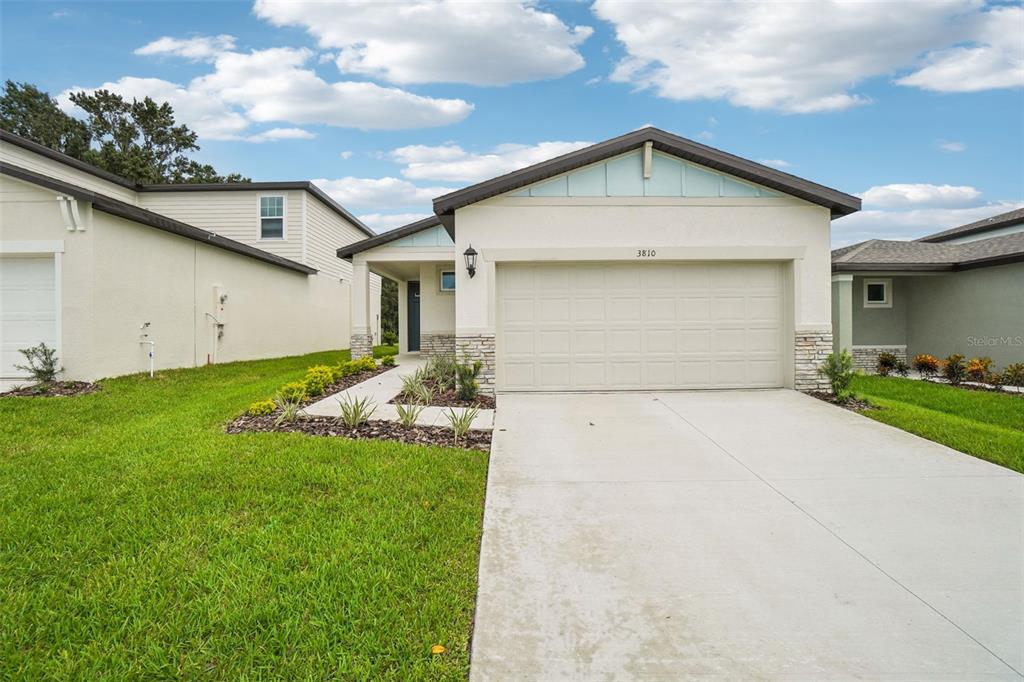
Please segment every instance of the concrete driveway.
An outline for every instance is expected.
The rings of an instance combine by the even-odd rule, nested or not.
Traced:
[[[500,396],[487,496],[471,672],[471,680],[627,680],[631,679],[774,680],[1021,680],[1024,659],[1024,477],[795,392],[779,391],[545,395],[511,394]]]

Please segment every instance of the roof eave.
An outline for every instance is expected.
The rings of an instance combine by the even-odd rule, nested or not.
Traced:
[[[441,224],[441,220],[435,216],[425,218],[364,240],[341,247],[336,250],[336,257],[350,261],[354,255],[386,244],[404,237]]]

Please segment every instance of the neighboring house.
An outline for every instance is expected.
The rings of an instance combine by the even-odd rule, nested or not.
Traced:
[[[357,241],[374,233],[309,182],[140,186],[15,135],[0,130],[0,383],[20,383],[25,374],[13,367],[25,361],[17,350],[45,342],[58,350],[67,380],[86,380],[148,370],[150,341],[155,343],[155,367],[167,368],[295,354],[346,347],[350,336],[349,309],[352,267],[333,255],[338,244]],[[375,343],[379,340],[379,294],[368,312]],[[379,293],[380,279],[372,278],[369,288]]]
[[[860,199],[650,127],[440,197],[433,202],[436,216],[337,250],[353,263],[353,355],[370,353],[370,273],[398,280],[401,350],[455,351],[461,359],[482,361],[481,386],[486,391],[603,390],[784,387],[818,389],[826,386],[816,369],[832,349],[830,294],[830,220],[860,210]]]
[[[889,352],[905,360],[923,352],[942,358],[955,352],[970,357],[989,356],[999,368],[1015,362],[1024,362],[1024,208],[910,241],[870,240],[832,251],[833,289],[833,325],[836,349],[850,349],[858,369],[874,371],[879,353]]]

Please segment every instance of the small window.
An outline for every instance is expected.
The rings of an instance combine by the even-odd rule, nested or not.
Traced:
[[[892,307],[891,279],[868,279],[864,281],[864,307],[888,308]]]
[[[284,239],[284,196],[263,196],[259,198],[260,206],[260,239]]]
[[[445,270],[440,272],[440,291],[454,291],[456,286],[456,278],[454,270]]]

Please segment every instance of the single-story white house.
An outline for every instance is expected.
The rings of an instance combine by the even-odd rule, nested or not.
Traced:
[[[352,266],[334,255],[338,244],[355,242],[375,234],[310,182],[289,182],[140,186],[15,135],[0,130],[0,391],[24,381],[25,374],[13,366],[25,363],[18,350],[44,343],[57,349],[67,380],[90,380],[148,370],[151,351],[156,369],[195,366],[216,362],[291,355],[346,347],[349,339]],[[375,344],[380,341],[379,276],[361,282],[375,294],[362,318]]]
[[[677,136],[649,127],[436,198],[433,217],[338,249],[338,256],[353,263],[352,355],[371,352],[373,274],[398,281],[401,351],[455,352],[463,361],[481,361],[483,391],[644,390],[649,389],[786,387],[817,390],[828,386],[816,370],[832,349],[830,220],[860,210],[859,198]]]

